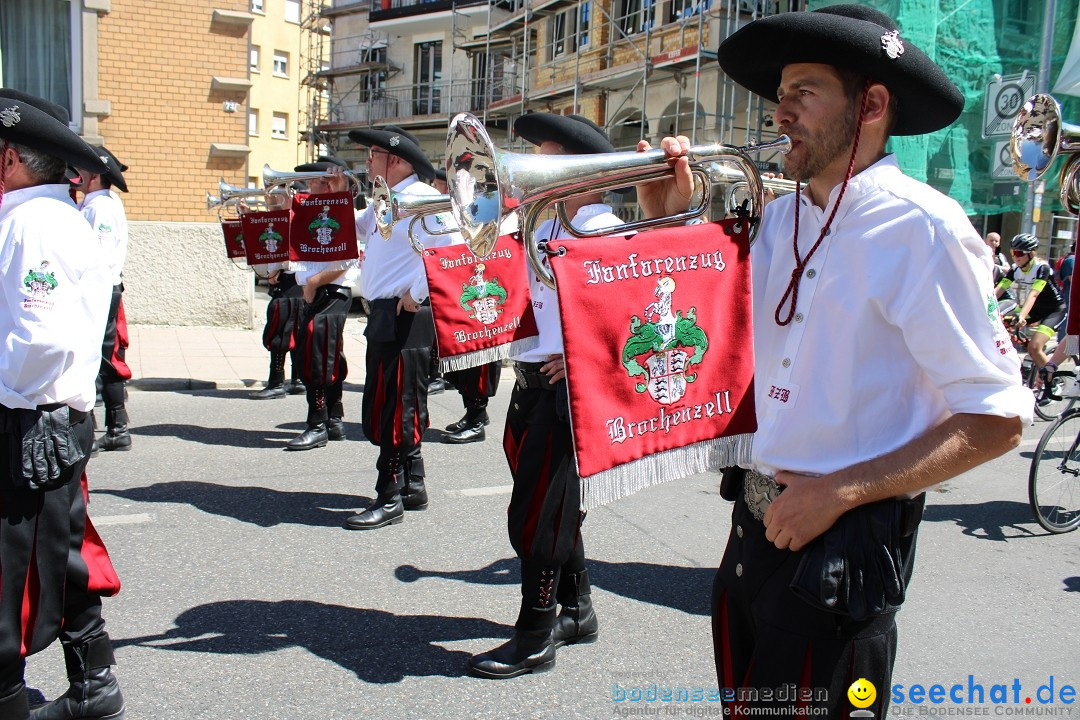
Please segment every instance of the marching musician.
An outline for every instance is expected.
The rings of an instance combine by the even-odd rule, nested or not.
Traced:
[[[112,647],[101,617],[101,596],[115,594],[120,586],[103,547],[86,514],[85,469],[93,443],[92,411],[114,276],[95,233],[70,198],[65,173],[68,165],[102,175],[110,171],[98,154],[67,127],[67,111],[45,100],[12,90],[0,90],[0,272],[5,290],[0,296],[0,328],[6,350],[0,358],[0,432],[8,436],[0,445],[0,621],[0,717],[20,720],[31,717],[23,676],[26,656],[42,650],[60,635],[70,684],[64,696],[34,710],[35,719],[123,717],[124,702],[110,665],[114,664]]]
[[[119,161],[106,147],[94,147],[109,170],[101,174],[79,169],[80,184],[76,188],[85,194],[78,207],[97,235],[102,253],[108,262],[113,283],[111,303],[102,348],[101,370],[99,378],[105,410],[106,433],[95,446],[104,450],[130,450],[131,444],[126,406],[126,381],[132,377],[125,359],[128,335],[122,300],[122,273],[128,242],[128,224],[123,204],[113,187],[125,193],[129,191],[122,173],[129,168]]]
[[[864,5],[836,5],[809,12],[784,13],[751,22],[723,41],[717,53],[722,69],[736,82],[778,105],[774,118],[794,144],[784,160],[784,174],[802,183],[801,190],[768,204],[752,254],[757,427],[748,471],[725,474],[724,496],[735,501],[729,539],[713,588],[713,638],[719,687],[827,687],[826,707],[811,708],[839,718],[849,713],[848,688],[861,677],[878,689],[865,714],[885,716],[897,639],[895,616],[910,576],[926,489],[1014,448],[1032,417],[1033,398],[1020,384],[1018,360],[998,319],[986,309],[994,307],[990,254],[956,201],[903,174],[884,146],[891,135],[921,135],[951,125],[963,110],[964,97],[939,67],[905,37],[891,18]],[[638,192],[646,216],[657,217],[688,207],[693,181],[687,159],[675,160],[676,181],[644,185]],[[672,158],[686,154],[688,138],[665,138],[661,145]],[[790,704],[763,702],[743,711],[794,712]]]
[[[428,427],[427,394],[434,330],[423,261],[409,242],[409,222],[396,223],[388,240],[372,235],[366,247],[360,291],[370,307],[365,333],[367,341],[366,373],[362,409],[363,431],[370,442],[379,447],[375,500],[366,510],[345,520],[347,529],[370,530],[401,522],[405,510],[425,510],[428,505],[421,442],[424,430]],[[350,131],[349,138],[369,151],[368,177],[383,176],[392,192],[407,195],[430,195],[438,193],[430,184],[436,172],[415,137],[393,125],[380,129]],[[429,235],[418,222],[414,229],[425,247],[451,244],[457,235]],[[374,210],[370,207],[358,222],[358,230],[373,228]]]
[[[344,328],[352,301],[352,291],[358,279],[359,269],[357,261],[330,261],[326,262],[304,261],[294,265],[296,281],[302,292],[303,309],[296,331],[297,356],[300,360],[300,377],[306,385],[308,410],[306,431],[287,443],[286,450],[299,451],[325,446],[328,441],[346,440],[343,418],[343,384],[348,371],[344,350]],[[340,164],[329,162],[321,168],[327,176],[308,180],[308,189],[312,195],[347,191],[348,181]]]
[[[252,399],[273,399],[283,397],[288,394],[306,394],[306,387],[300,377],[295,332],[303,307],[303,289],[296,283],[295,274],[288,262],[265,265],[269,290],[270,301],[267,308],[267,318],[263,333],[263,345],[270,353],[270,365],[267,383],[263,389],[251,394]],[[316,162],[301,164],[294,168],[294,172],[323,172],[340,165],[326,157],[320,157]],[[286,355],[291,358],[291,380],[286,383],[284,370]],[[268,204],[273,205],[276,199],[287,200],[287,193],[273,193]]]
[[[516,378],[506,422],[504,447],[514,484],[508,512],[508,528],[511,543],[521,563],[521,604],[513,636],[506,643],[469,659],[469,672],[480,677],[502,679],[552,669],[559,646],[596,641],[598,633],[580,528],[582,522],[580,480],[576,468],[571,430],[559,306],[556,294],[529,269],[530,291],[540,339],[535,349],[514,357]],[[516,119],[514,131],[547,155],[606,153],[615,151],[603,130],[583,116],[531,113]],[[574,227],[589,230],[616,227],[622,222],[602,200],[601,192],[573,197],[563,203]],[[530,242],[543,242],[571,236],[555,218],[540,224]]]

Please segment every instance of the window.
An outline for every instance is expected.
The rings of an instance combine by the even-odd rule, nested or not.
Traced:
[[[710,9],[712,3],[711,0],[670,0],[668,5],[667,22],[675,22],[688,19],[696,16]]]
[[[273,58],[273,76],[287,78],[288,76],[289,54],[286,52],[275,50]]]
[[[251,12],[265,14],[264,4],[264,0],[251,0]]]
[[[415,44],[415,78],[416,90],[414,114],[418,115],[435,114],[440,113],[441,88],[442,41],[435,41]]]
[[[624,35],[631,35],[644,32],[647,26],[651,28],[652,18],[653,0],[617,0],[618,14],[615,19],[617,25]]]
[[[259,132],[259,111],[255,109],[250,109],[248,115],[248,132],[249,136],[258,136]]]
[[[285,21],[300,24],[300,0],[285,0]]]
[[[256,73],[260,72],[259,68],[260,62],[260,46],[252,45],[249,52],[249,68],[252,73]]]
[[[258,178],[249,176],[247,180],[247,189],[257,189],[262,188]]]
[[[275,139],[288,139],[288,115],[285,113],[278,113],[274,112],[272,120],[272,137]]]
[[[69,110],[82,107],[82,84],[81,53],[77,52],[81,44],[82,4],[65,0],[0,0],[0,86],[14,88],[50,100]],[[76,127],[81,123],[82,111],[70,113]]]
[[[566,10],[555,15],[549,20],[549,29],[550,43],[548,47],[548,59],[554,59],[564,54],[576,52],[588,44],[588,26],[590,14],[589,2],[583,2],[578,8]]]

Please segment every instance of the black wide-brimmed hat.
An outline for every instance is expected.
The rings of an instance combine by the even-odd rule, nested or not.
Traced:
[[[93,148],[67,126],[68,114],[63,107],[42,98],[8,88],[0,89],[0,139],[23,145],[64,161],[70,165],[96,173],[104,173],[108,169]]]
[[[435,179],[440,180],[445,183],[447,182],[447,173],[445,169],[441,168],[435,168]]]
[[[821,63],[863,74],[885,85],[898,101],[898,111],[892,135],[920,135],[946,127],[957,119],[964,107],[964,96],[936,63],[900,34],[896,22],[884,14],[867,6],[847,4],[827,7],[810,12],[781,13],[752,22],[730,36],[718,47],[718,60],[724,72],[739,84],[757,94],[775,102],[783,68],[791,63]]]
[[[122,173],[128,169],[128,166],[119,161],[112,152],[102,146],[92,146],[98,153],[100,158],[108,167],[108,171],[102,174],[113,186],[126,193],[128,190],[125,179]]]
[[[337,157],[325,156],[319,156],[315,161],[298,165],[294,167],[294,172],[326,172],[336,167],[347,168],[346,164]]]
[[[588,118],[578,115],[562,115],[550,113],[534,112],[519,117],[514,123],[514,132],[536,146],[546,141],[558,142],[568,153],[575,154],[609,153],[615,150],[602,128]]]
[[[381,129],[373,129],[353,130],[348,133],[349,139],[360,145],[368,147],[379,147],[407,161],[419,177],[424,180],[429,181],[435,177],[435,168],[422,149],[419,140],[410,133],[396,126],[388,125]]]

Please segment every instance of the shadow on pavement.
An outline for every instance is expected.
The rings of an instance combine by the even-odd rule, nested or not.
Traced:
[[[296,433],[263,429],[252,430],[226,427],[210,427],[182,424],[167,423],[154,425],[133,426],[129,429],[132,435],[141,436],[174,437],[181,440],[207,445],[217,445],[241,448],[284,448],[286,442],[293,437]]]
[[[379,610],[347,607],[300,600],[277,601],[231,600],[202,605],[183,612],[175,620],[176,628],[157,635],[121,639],[113,637],[113,647],[140,646],[166,650],[236,655],[255,655],[297,646],[355,673],[359,679],[372,683],[396,683],[408,676],[435,676],[458,677],[465,675],[469,652],[446,650],[437,644],[472,639],[510,637],[512,627],[482,619],[417,615],[397,615]]]
[[[263,527],[271,527],[286,523],[327,527],[341,527],[346,518],[369,504],[369,499],[358,495],[309,492],[285,492],[257,486],[244,486],[238,487],[191,481],[176,481],[123,490],[94,490],[95,494],[111,495],[133,501],[171,503],[190,505],[206,513],[229,517]]]
[[[710,612],[710,595],[716,569],[673,566],[633,562],[615,563],[588,559],[587,564],[591,586],[631,599],[678,610],[688,614],[708,616]],[[517,586],[520,582],[520,564],[516,558],[503,558],[477,570],[447,571],[426,571],[411,565],[401,565],[395,571],[395,575],[401,582],[413,582],[425,578],[440,578],[476,584]]]
[[[996,541],[1032,537],[1047,534],[1033,529],[1036,523],[1029,504],[1012,501],[991,501],[982,503],[962,504],[941,504],[927,505],[924,512],[923,520],[934,522],[954,522],[961,527],[964,534],[972,537]],[[1006,535],[1006,530],[1017,531]]]

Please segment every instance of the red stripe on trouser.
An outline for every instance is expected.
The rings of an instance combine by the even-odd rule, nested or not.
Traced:
[[[37,568],[37,537],[40,524],[35,517],[35,529],[31,553],[23,594],[21,617],[21,639],[20,654],[24,657],[32,653],[34,631],[37,623],[37,616],[40,594],[40,581]]]
[[[314,330],[314,316],[305,323],[306,331],[306,341],[303,354],[303,367],[306,373],[305,378],[312,378],[313,351],[312,346],[312,341]]]
[[[548,435],[543,461],[539,476],[542,480],[536,484],[529,506],[527,518],[522,531],[522,547],[527,554],[532,554],[533,542],[540,516],[543,511],[544,500],[551,477],[550,470],[551,446],[551,439]]]
[[[125,349],[129,347],[129,337],[122,297],[119,301],[116,322],[116,341],[114,345],[111,361],[119,377],[124,380],[130,380],[132,376],[131,368],[127,365]]]
[[[426,427],[420,427],[421,408],[420,406],[419,397],[414,404],[413,415],[413,446],[417,446],[421,443],[423,433]]]
[[[279,301],[274,301],[270,309],[270,315],[264,328],[263,341],[264,349],[271,350],[272,341],[278,334],[281,320],[280,315],[280,310],[282,303]]]
[[[403,419],[403,414],[404,410],[401,389],[403,385],[404,373],[404,362],[399,358],[397,364],[397,380],[395,396],[395,404],[393,430],[392,440],[394,448],[400,448],[404,442]]]
[[[520,449],[529,430],[525,430],[520,441],[515,438],[508,422],[504,429],[504,438],[503,449],[512,475],[518,471]]]
[[[87,589],[89,593],[110,597],[116,595],[121,590],[121,584],[105,545],[87,513],[85,519],[83,538],[80,553],[81,557],[87,568]],[[84,503],[88,506],[89,499],[87,475],[84,471],[80,480]]]
[[[731,650],[730,621],[728,602],[728,591],[724,590],[721,595],[719,617],[718,622],[720,627],[714,630],[714,634],[719,630],[720,646],[720,662],[723,676],[722,681],[725,688],[736,688],[732,669],[733,665]],[[733,708],[742,708],[741,704],[736,701],[729,701],[729,705]],[[734,714],[739,715],[738,710],[734,710]]]
[[[812,659],[813,645],[812,641],[808,641],[803,663],[802,673],[799,688],[811,689],[812,675]],[[806,715],[809,704],[807,697],[800,691],[799,698],[798,707],[803,709],[797,714]]]

